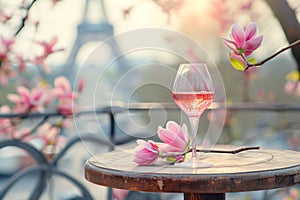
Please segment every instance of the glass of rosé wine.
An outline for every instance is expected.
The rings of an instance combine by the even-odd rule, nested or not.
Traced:
[[[199,157],[197,159],[197,149],[196,138],[198,127],[200,117],[205,110],[209,107],[213,100],[215,91],[213,85],[211,77],[206,64],[204,63],[191,63],[189,64],[181,64],[177,72],[174,83],[172,92],[174,101],[180,108],[188,117],[191,125],[191,141],[192,157],[189,161],[182,163],[191,167],[195,167],[199,168],[204,167],[209,167],[213,165],[201,162]]]

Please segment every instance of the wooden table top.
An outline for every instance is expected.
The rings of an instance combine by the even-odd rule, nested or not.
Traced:
[[[300,183],[300,152],[287,150],[265,149],[262,148],[257,150],[247,150],[236,154],[224,153],[202,153],[203,158],[202,161],[212,163],[214,167],[206,168],[188,168],[177,165],[169,165],[160,160],[157,164],[150,166],[139,166],[133,162],[134,154],[133,150],[118,150],[101,154],[93,157],[88,160],[85,165],[85,176],[87,180],[96,184],[113,188],[151,192],[171,192],[194,193],[218,193],[235,192],[250,191],[272,189],[290,186]],[[233,146],[217,146],[213,149],[233,149],[238,148]]]

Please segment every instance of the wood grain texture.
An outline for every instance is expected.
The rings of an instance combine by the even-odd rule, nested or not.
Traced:
[[[117,151],[105,153],[94,157],[88,160],[85,165],[85,176],[87,180],[96,184],[109,187],[140,191],[157,192],[172,192],[213,194],[217,193],[236,192],[272,189],[290,186],[300,183],[300,153],[294,151],[266,149],[254,150],[246,151],[236,154],[203,153],[203,162],[213,163],[213,167],[196,169],[188,168],[184,168],[179,165],[171,166],[161,161],[152,166],[138,166],[132,161],[134,156],[132,151]],[[221,147],[224,148],[235,148],[233,147]]]
[[[225,194],[207,194],[191,193],[185,193],[184,196],[184,200],[225,200]]]

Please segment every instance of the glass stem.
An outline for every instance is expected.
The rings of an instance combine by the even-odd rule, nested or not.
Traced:
[[[197,141],[196,137],[197,135],[198,125],[199,121],[199,117],[191,117],[190,120],[191,125],[192,137],[192,158],[196,158],[197,156],[196,151],[197,153],[197,144],[196,140]]]

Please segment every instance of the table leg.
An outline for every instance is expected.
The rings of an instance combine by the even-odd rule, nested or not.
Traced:
[[[225,193],[208,194],[192,193],[184,193],[184,200],[225,200]]]

